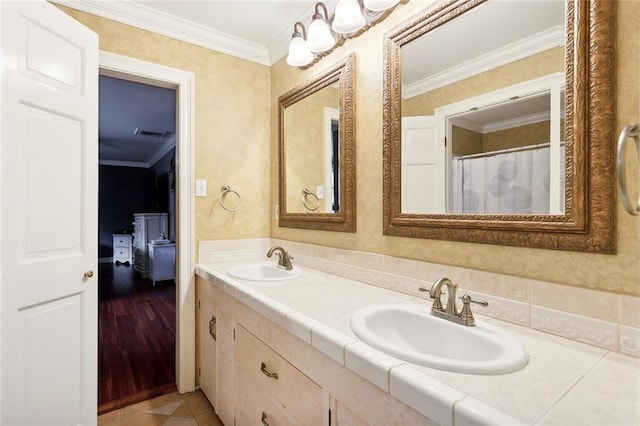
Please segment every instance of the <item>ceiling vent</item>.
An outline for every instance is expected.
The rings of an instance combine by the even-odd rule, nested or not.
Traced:
[[[161,131],[147,130],[136,128],[134,132],[135,135],[147,136],[160,137],[164,137],[168,136],[172,133],[171,132],[165,131]]]

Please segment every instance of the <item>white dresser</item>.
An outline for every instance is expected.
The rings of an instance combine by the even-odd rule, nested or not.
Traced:
[[[175,243],[161,244],[152,244],[148,244],[149,262],[149,277],[155,286],[156,281],[173,280],[175,279]]]
[[[133,241],[133,250],[134,266],[137,271],[145,278],[149,276],[149,265],[148,244],[157,239],[166,238],[168,230],[168,217],[167,213],[134,213],[134,224]]]
[[[112,234],[113,240],[112,246],[113,248],[113,261],[116,265],[123,264],[129,266],[132,261],[132,234]]]

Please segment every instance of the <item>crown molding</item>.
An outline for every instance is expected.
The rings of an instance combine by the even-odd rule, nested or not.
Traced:
[[[463,128],[480,134],[484,133],[485,126],[481,124],[474,122],[463,117],[457,117],[452,121],[452,125],[459,128]]]
[[[49,0],[55,3],[81,11],[153,32],[236,57],[268,66],[272,65],[266,48],[255,43],[170,15],[136,3],[125,1],[70,0],[69,0]]]
[[[99,159],[99,165],[112,166],[126,167],[145,168],[151,168],[165,155],[172,149],[176,146],[176,142],[175,134],[165,142],[153,155],[150,160],[145,162],[143,161],[133,161],[111,160]]]
[[[402,99],[408,99],[482,73],[490,70],[556,47],[564,46],[566,37],[564,27],[557,26],[496,50],[472,59],[409,85],[403,86],[402,91]]]
[[[542,113],[532,114],[515,118],[488,124],[483,127],[483,133],[490,133],[503,130],[520,127],[527,125],[548,121],[550,120],[550,112],[540,112]]]
[[[473,131],[480,134],[486,134],[495,132],[543,122],[550,120],[550,112],[541,112],[539,113],[531,114],[527,115],[482,125],[462,117],[456,117],[453,124],[458,127]]]
[[[156,152],[149,162],[150,166],[148,167],[153,167],[160,159],[175,147],[176,143],[176,139],[174,135],[167,140]]]
[[[463,117],[456,117],[453,123],[456,127],[460,127],[481,134],[486,134],[495,132],[543,122],[550,120],[550,112],[542,112],[500,121],[484,125],[473,122]]]
[[[99,159],[99,166],[113,166],[122,167],[145,168],[150,168],[149,163],[145,162],[124,161],[112,160],[107,160]]]

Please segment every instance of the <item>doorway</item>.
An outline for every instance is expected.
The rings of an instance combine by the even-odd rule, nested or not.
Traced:
[[[195,388],[195,296],[193,287],[195,262],[194,229],[193,153],[194,137],[194,119],[193,115],[195,91],[194,75],[190,72],[116,54],[101,51],[99,59],[100,74],[176,90],[176,141],[174,162],[175,194],[175,239],[176,244],[175,289],[175,383],[179,393],[192,392]]]
[[[175,280],[175,166],[176,116],[176,90],[122,78],[99,75],[99,194],[98,253],[100,261],[98,280],[99,289],[98,300],[98,410],[100,414],[175,390],[175,331],[176,327]]]

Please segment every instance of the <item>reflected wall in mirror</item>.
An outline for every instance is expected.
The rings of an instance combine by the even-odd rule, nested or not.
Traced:
[[[614,140],[613,61],[615,5],[611,2],[559,0],[541,1],[456,0],[442,3],[397,28],[385,37],[384,130],[384,234],[392,235],[607,253],[615,253],[612,145]]]
[[[340,96],[339,83],[318,90],[285,109],[284,124],[286,166],[287,212],[294,213],[316,212],[321,213],[339,213],[339,110]]]
[[[279,97],[279,116],[280,226],[300,228],[355,232],[355,214],[354,101],[353,78],[354,56],[350,55],[331,69]]]

